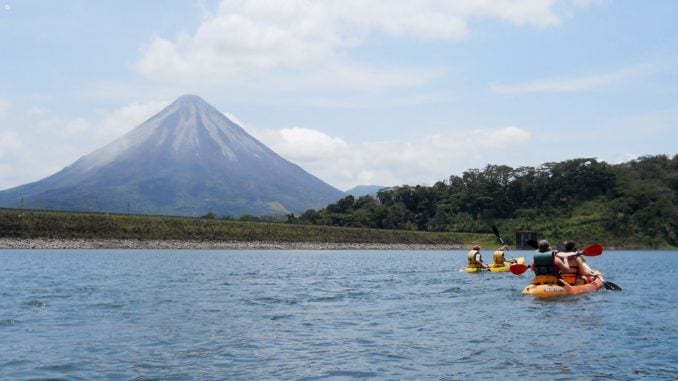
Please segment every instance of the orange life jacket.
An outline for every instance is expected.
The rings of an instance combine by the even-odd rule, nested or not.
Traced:
[[[494,252],[493,255],[494,264],[498,265],[503,266],[505,261],[504,258],[504,252],[500,250],[498,250]]]
[[[572,255],[565,258],[568,262],[570,270],[565,273],[561,273],[561,278],[568,283],[572,285],[583,284],[588,283],[588,280],[583,277],[578,264],[577,260],[577,256]],[[569,253],[561,253],[564,254],[571,254]]]

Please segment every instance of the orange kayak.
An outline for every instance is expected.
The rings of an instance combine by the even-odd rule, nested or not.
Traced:
[[[532,295],[536,297],[553,297],[567,295],[573,295],[596,291],[602,287],[603,287],[604,283],[602,276],[596,277],[592,282],[579,285],[571,285],[565,282],[560,282],[557,277],[550,275],[539,275],[534,278],[531,284],[527,285],[522,291],[523,294]]]

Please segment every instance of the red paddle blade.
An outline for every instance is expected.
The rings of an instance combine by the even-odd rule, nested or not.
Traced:
[[[594,244],[585,248],[582,253],[585,256],[597,256],[602,254],[603,250],[603,246],[600,244]]]
[[[511,264],[509,268],[510,272],[516,275],[520,275],[524,273],[528,268],[529,270],[529,266],[524,264]]]

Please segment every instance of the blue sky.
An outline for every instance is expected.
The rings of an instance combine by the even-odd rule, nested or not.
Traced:
[[[293,0],[265,1],[38,1],[0,0],[0,190],[44,178],[133,128],[186,92],[200,95],[278,153],[343,191],[356,185],[430,184],[491,163],[519,167],[586,156],[617,164],[643,155],[678,154],[678,2],[657,0],[639,2],[605,0],[531,1],[503,0],[423,1],[305,1]]]

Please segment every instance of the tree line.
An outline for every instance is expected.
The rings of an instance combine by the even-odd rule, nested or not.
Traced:
[[[626,247],[655,247],[678,246],[678,156],[657,155],[642,157],[622,164],[612,165],[594,158],[584,158],[545,163],[537,167],[512,167],[504,165],[488,165],[482,169],[471,169],[430,186],[414,186],[404,185],[380,190],[375,196],[347,196],[319,210],[308,210],[299,216],[290,215],[287,222],[301,224],[444,232],[491,232],[491,225],[502,226],[506,231],[535,230],[547,237],[568,239],[595,240],[604,239],[613,244]]]

